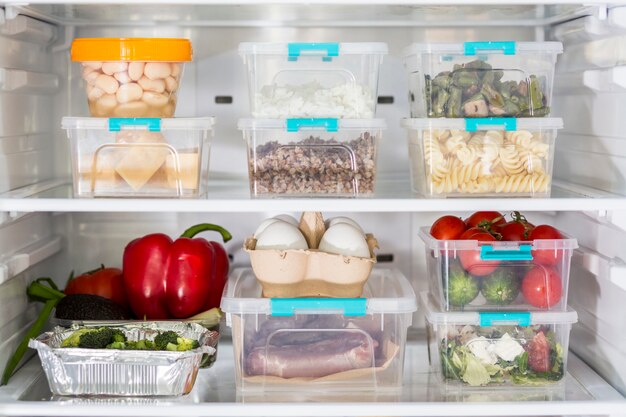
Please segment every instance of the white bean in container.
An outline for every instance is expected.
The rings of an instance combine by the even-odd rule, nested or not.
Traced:
[[[140,79],[143,75],[143,74],[145,63],[141,62],[130,62],[128,68],[128,73],[130,78],[134,81],[136,81]]]
[[[122,84],[117,91],[116,94],[117,101],[120,103],[126,103],[139,100],[143,96],[143,91],[141,87],[136,83],[129,83],[125,84]]]
[[[125,62],[119,61],[121,62],[107,62],[102,65],[102,71],[103,73],[108,75],[112,75],[118,72],[122,72],[127,70],[128,64]]]
[[[121,104],[117,105],[114,111],[114,115],[117,117],[141,117],[145,116],[148,111],[148,105],[142,101],[135,101],[129,103]]]
[[[132,81],[132,79],[131,79],[126,71],[122,72],[119,72],[114,74],[114,78],[119,82],[123,84],[124,83],[128,83]]]
[[[153,107],[160,107],[164,106],[168,103],[169,99],[167,95],[149,91],[145,91],[143,94],[142,99],[144,102]]]
[[[149,62],[145,64],[144,72],[145,76],[152,80],[161,79],[165,78],[171,74],[171,68],[169,63],[157,62]]]
[[[158,79],[152,80],[144,76],[138,80],[138,84],[146,91],[151,91],[161,93],[165,90],[165,83],[163,79]]]
[[[119,84],[117,80],[113,77],[109,75],[103,74],[99,74],[95,81],[95,86],[101,89],[109,94],[113,94],[117,91]]]

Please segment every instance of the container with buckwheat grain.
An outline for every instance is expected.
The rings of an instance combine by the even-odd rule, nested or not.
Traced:
[[[248,161],[251,196],[256,197],[354,197],[371,196],[374,192],[377,166],[376,162],[378,141],[386,124],[382,119],[335,119],[331,118],[315,119],[306,119],[241,119],[238,124],[248,145]]]

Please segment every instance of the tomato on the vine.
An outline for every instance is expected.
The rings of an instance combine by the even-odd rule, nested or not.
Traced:
[[[554,268],[536,265],[526,273],[522,281],[521,290],[523,295],[530,305],[540,308],[549,308],[555,305],[561,300],[562,294],[562,287],[561,276]]]
[[[532,251],[533,261],[534,263],[546,266],[555,266],[560,263],[564,255],[562,249],[549,249],[536,249]],[[547,225],[538,225],[530,232],[528,240],[540,240],[563,239],[562,234],[554,227]]]
[[[476,227],[482,224],[488,224],[492,226],[496,226],[503,225],[506,221],[504,217],[500,212],[494,211],[480,211],[474,213],[464,221],[468,228]]]
[[[472,275],[477,276],[484,276],[493,273],[497,268],[500,263],[499,261],[490,261],[480,260],[481,252],[478,248],[477,250],[459,250],[459,259],[461,264],[466,271]],[[497,241],[495,237],[488,233],[483,231],[476,231],[473,233],[464,234],[463,240],[475,240],[481,242]]]
[[[123,282],[122,270],[118,268],[109,268],[102,266],[96,270],[87,272],[69,280],[64,291],[65,294],[88,294],[97,295],[112,300],[123,308],[128,308],[129,306]]]
[[[431,226],[430,233],[433,237],[439,240],[457,240],[466,229],[465,223],[458,217],[447,215],[436,220]]]

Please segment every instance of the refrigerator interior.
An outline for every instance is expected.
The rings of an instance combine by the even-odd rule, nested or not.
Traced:
[[[625,154],[626,62],[626,6],[599,4],[458,6],[439,4],[396,5],[392,4],[329,5],[314,1],[288,5],[269,5],[253,1],[238,6],[199,1],[185,5],[163,4],[41,3],[5,4],[0,19],[0,370],[36,317],[39,307],[27,301],[25,288],[35,277],[51,276],[62,286],[71,270],[86,271],[101,263],[120,267],[123,248],[131,239],[157,230],[175,236],[192,223],[213,222],[226,226],[236,238],[226,245],[235,265],[247,265],[248,257],[242,250],[243,242],[263,219],[275,214],[317,210],[329,215],[350,215],[378,238],[386,262],[380,265],[398,268],[409,278],[416,292],[427,289],[424,247],[416,232],[444,213],[466,214],[482,209],[525,211],[534,223],[549,223],[578,239],[580,246],[573,257],[569,302],[580,314],[571,334],[569,373],[564,385],[557,390],[441,392],[429,371],[422,311],[415,313],[405,360],[405,385],[399,393],[280,395],[254,396],[235,393],[232,351],[227,335],[221,339],[216,366],[201,372],[192,395],[178,399],[84,399],[52,398],[36,358],[26,362],[7,387],[0,387],[0,415],[442,415],[619,415],[626,404],[626,308],[626,265],[626,171]],[[487,40],[562,40],[566,52],[558,57],[553,113],[565,121],[557,139],[552,199],[419,199],[410,193],[406,136],[399,119],[408,116],[408,88],[401,50],[412,42]],[[291,41],[387,42],[390,48],[381,68],[377,117],[387,120],[378,158],[378,189],[372,199],[252,200],[249,196],[245,143],[236,127],[237,119],[250,114],[245,69],[236,49],[241,41]],[[69,48],[73,37],[187,37],[193,42],[194,61],[186,65],[176,117],[216,116],[217,124],[211,151],[208,198],[195,200],[72,199],[68,139],[59,124],[63,116],[88,116],[78,65],[69,61]]]

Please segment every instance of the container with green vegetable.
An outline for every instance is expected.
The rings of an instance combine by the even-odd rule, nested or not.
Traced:
[[[463,387],[476,387],[519,386],[532,387],[553,385],[562,381],[566,372],[569,337],[572,324],[577,322],[577,313],[571,309],[564,312],[440,312],[434,306],[426,291],[419,295],[426,310],[429,354],[433,371],[437,373],[446,388]]]
[[[549,115],[556,58],[563,50],[562,44],[558,42],[480,42],[413,44],[405,50],[405,64],[409,73],[409,81],[411,117],[438,117],[457,118],[480,117],[544,117]]]

